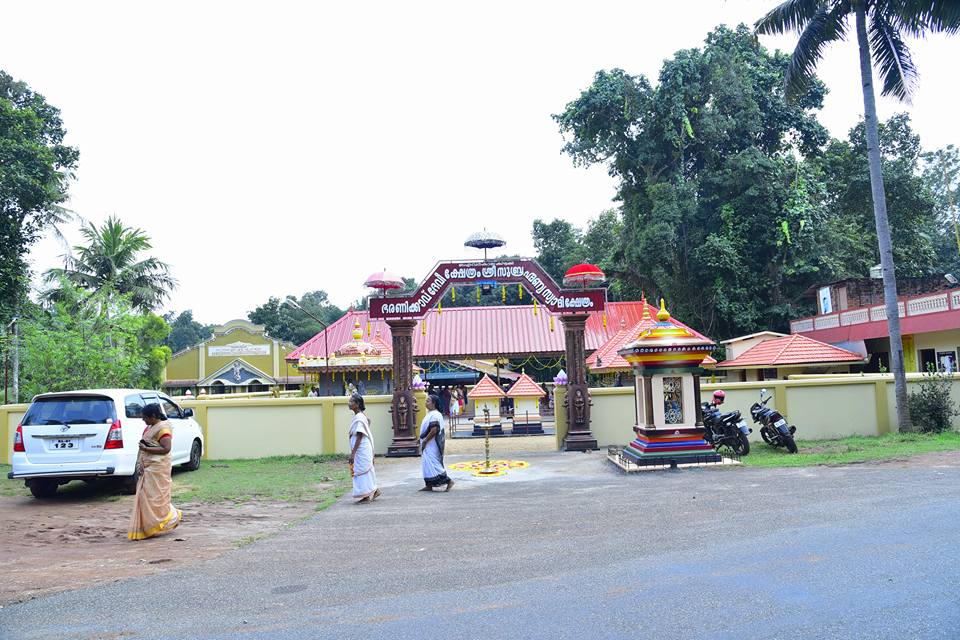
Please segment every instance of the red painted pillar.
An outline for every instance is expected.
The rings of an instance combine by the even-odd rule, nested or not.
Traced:
[[[592,404],[586,382],[585,345],[585,326],[588,316],[584,314],[560,316],[564,328],[566,365],[568,380],[566,402],[568,430],[565,440],[565,450],[572,451],[596,450],[599,446],[590,429],[590,409]]]
[[[386,320],[392,334],[394,391],[390,410],[394,435],[387,453],[387,457],[409,457],[420,455],[417,430],[417,415],[418,409],[412,388],[412,336],[417,320],[391,320]]]

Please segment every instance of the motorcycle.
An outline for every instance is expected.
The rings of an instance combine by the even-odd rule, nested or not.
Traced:
[[[796,430],[795,425],[788,425],[781,413],[776,410],[765,406],[772,396],[768,395],[766,389],[762,389],[760,393],[761,400],[753,404],[750,409],[751,415],[754,422],[760,424],[760,435],[767,444],[776,447],[784,446],[791,453],[797,453],[798,449],[794,437]]]
[[[741,412],[736,410],[722,414],[716,405],[705,401],[702,405],[703,411],[704,439],[718,450],[723,446],[727,446],[740,457],[749,454],[750,447],[748,436],[752,431],[741,418]]]

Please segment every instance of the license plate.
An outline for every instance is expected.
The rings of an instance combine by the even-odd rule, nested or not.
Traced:
[[[777,428],[786,426],[786,421],[783,419],[779,419],[781,420],[777,420],[774,424]]]
[[[74,450],[79,449],[79,438],[62,438],[54,440],[51,445],[52,449],[64,450]]]

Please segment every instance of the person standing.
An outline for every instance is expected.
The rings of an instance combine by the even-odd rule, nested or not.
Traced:
[[[420,433],[422,470],[425,486],[420,491],[432,491],[434,487],[446,485],[445,491],[450,491],[454,485],[454,481],[447,476],[443,462],[443,456],[445,440],[445,433],[444,420],[439,408],[440,400],[437,395],[433,394],[427,396],[426,404],[427,412],[422,421]]]
[[[348,406],[354,413],[349,432],[349,438],[351,450],[348,460],[350,464],[353,483],[353,497],[358,499],[358,502],[372,502],[382,494],[377,485],[377,480],[374,465],[374,446],[369,421],[363,412],[365,408],[365,403],[361,394],[353,393],[348,402]]]
[[[170,496],[172,487],[170,450],[172,441],[172,426],[157,403],[151,403],[143,407],[141,415],[147,426],[140,441],[138,462],[139,474],[133,511],[128,532],[128,540],[141,540],[165,533],[176,528],[182,520],[182,512],[172,506]]]

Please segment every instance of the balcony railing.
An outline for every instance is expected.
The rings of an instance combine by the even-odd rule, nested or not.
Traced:
[[[803,333],[818,330],[842,327],[886,320],[886,309],[884,305],[874,305],[845,310],[838,313],[824,314],[791,321],[791,333]],[[960,289],[934,294],[926,294],[901,300],[898,304],[899,314],[901,318],[955,310],[960,310]]]

